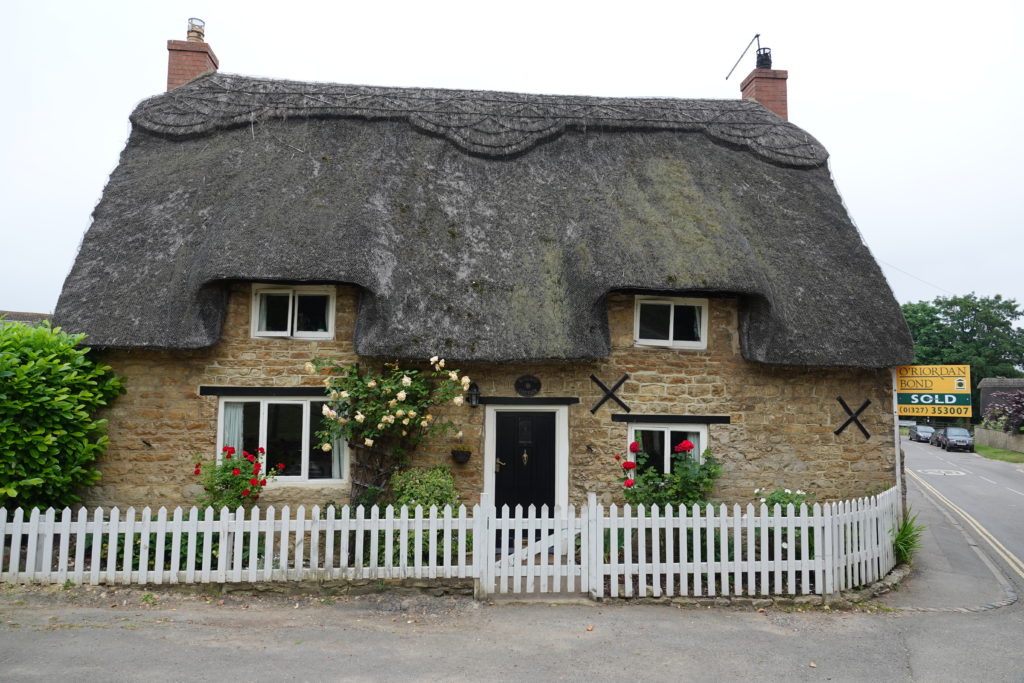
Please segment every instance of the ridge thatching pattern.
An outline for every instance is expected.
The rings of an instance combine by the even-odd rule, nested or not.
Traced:
[[[356,86],[260,79],[215,73],[143,102],[131,117],[134,124],[152,132],[173,136],[203,135],[218,129],[273,117],[348,117],[405,120],[417,129],[442,136],[468,152],[488,157],[505,157],[525,152],[543,141],[559,136],[567,129],[668,130],[701,132],[718,141],[744,148],[775,163],[804,167],[821,166],[827,159],[827,152],[813,137],[754,102],[739,100],[687,100],[535,95],[495,92]]]

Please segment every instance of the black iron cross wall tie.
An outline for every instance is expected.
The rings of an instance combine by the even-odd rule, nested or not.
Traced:
[[[632,411],[615,393],[629,378],[629,374],[625,374],[609,389],[602,381],[592,374],[589,378],[600,387],[605,392],[603,397],[594,406],[590,412],[594,415],[600,407],[610,398],[614,401],[627,413]]]
[[[856,411],[852,411],[845,401],[842,397],[837,397],[837,400],[845,411],[849,417],[839,428],[834,431],[834,435],[839,435],[852,423],[856,425],[866,439],[870,439],[870,434],[858,418],[865,409],[871,404],[871,400],[866,400]]]

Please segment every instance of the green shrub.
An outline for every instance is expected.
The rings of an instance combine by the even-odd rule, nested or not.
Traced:
[[[916,523],[917,516],[909,514],[909,509],[908,514],[898,527],[892,531],[893,539],[893,547],[896,558],[900,563],[911,563],[916,553],[922,546],[922,535],[926,527]]]
[[[93,361],[87,347],[80,346],[85,334],[70,335],[47,324],[36,326],[13,323],[0,326],[0,497],[3,505],[14,507],[63,507],[79,501],[78,488],[97,482],[101,474],[92,465],[106,446],[105,421],[93,419],[93,413],[123,392],[122,380],[112,373],[110,367]]]
[[[690,456],[673,458],[670,472],[665,473],[654,467],[645,467],[649,455],[636,449],[631,445],[635,458],[635,464],[628,460],[620,462],[625,474],[621,480],[624,488],[624,496],[627,502],[636,505],[642,504],[648,509],[656,503],[663,511],[666,505],[683,506],[689,510],[695,504],[703,506],[707,504],[715,483],[723,471],[721,465],[712,455],[710,449],[705,450],[702,463]]]
[[[417,468],[396,472],[391,479],[392,500],[395,506],[408,505],[411,509],[417,505],[423,506],[425,510],[434,504],[440,509],[447,505],[458,505],[458,497],[453,476],[450,467],[443,465],[437,465],[429,468]]]
[[[768,508],[769,515],[774,515],[774,507],[777,503],[781,508],[781,516],[787,516],[787,505],[792,504],[796,513],[799,514],[799,509],[801,504],[806,504],[810,505],[810,499],[813,498],[813,494],[809,494],[799,489],[795,491],[788,489],[779,488],[769,492],[765,489],[758,488],[754,490],[756,500],[755,503],[765,504]]]

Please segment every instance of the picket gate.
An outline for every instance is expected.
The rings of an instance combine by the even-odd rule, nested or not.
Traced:
[[[0,510],[0,581],[10,583],[51,583],[144,585],[315,580],[474,579],[478,597],[496,593],[581,593],[596,597],[749,596],[831,594],[877,581],[895,566],[891,535],[901,519],[899,492],[895,488],[870,498],[805,506],[715,506],[686,508],[601,505],[592,493],[584,506],[496,509],[486,493],[474,507],[342,507],[222,509],[94,510]]]

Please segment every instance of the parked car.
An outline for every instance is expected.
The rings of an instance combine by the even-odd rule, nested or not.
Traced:
[[[973,437],[967,429],[956,427],[950,427],[945,430],[942,447],[947,451],[956,450],[962,450],[972,452],[974,451],[974,442]]]
[[[939,428],[934,430],[928,441],[930,445],[942,447],[942,439],[944,438],[946,429],[944,428]]]
[[[911,441],[924,442],[929,442],[930,439],[934,431],[935,431],[933,427],[926,425],[917,425],[909,429],[908,437]]]

